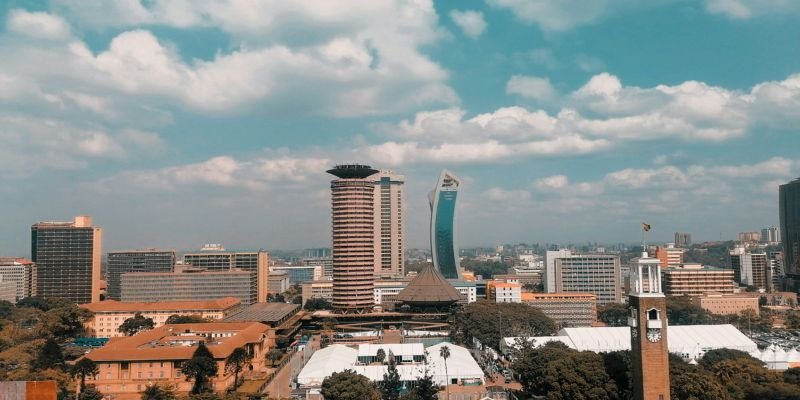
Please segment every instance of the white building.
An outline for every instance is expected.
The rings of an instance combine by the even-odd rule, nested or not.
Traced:
[[[24,259],[12,257],[0,257],[0,279],[4,282],[6,287],[12,284],[14,285],[14,296],[6,295],[4,299],[14,303],[23,298],[28,297],[35,296],[36,280],[36,269],[35,264],[30,261]]]

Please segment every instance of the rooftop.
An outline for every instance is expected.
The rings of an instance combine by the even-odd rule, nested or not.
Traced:
[[[325,171],[328,173],[342,179],[363,179],[381,171],[372,168],[371,166],[358,164],[343,164],[334,166],[332,169]]]
[[[558,299],[566,297],[575,298],[592,299],[596,298],[596,295],[589,293],[536,293],[522,292],[521,297],[522,301],[528,301],[538,299]]]
[[[256,303],[249,306],[240,312],[226,318],[225,321],[233,322],[234,321],[251,321],[269,323],[274,323],[280,321],[289,315],[295,314],[299,311],[300,305],[283,303]]]
[[[441,274],[439,271],[429,264],[422,269],[419,273],[397,296],[397,301],[412,304],[435,303],[454,303],[464,298]]]
[[[106,300],[94,303],[83,304],[79,306],[95,313],[100,312],[123,312],[170,311],[179,312],[189,310],[224,310],[241,304],[241,300],[237,298],[229,297],[219,299],[196,301],[176,301],[154,302],[122,302],[114,300]]]

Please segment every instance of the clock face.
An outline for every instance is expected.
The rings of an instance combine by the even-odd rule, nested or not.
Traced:
[[[653,328],[649,328],[647,332],[647,338],[649,341],[654,343],[660,341],[661,337],[661,334],[660,329]]]

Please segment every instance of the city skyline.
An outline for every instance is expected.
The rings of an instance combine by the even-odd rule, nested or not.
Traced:
[[[800,125],[800,51],[786,39],[800,36],[800,27],[793,23],[800,10],[795,2],[758,2],[742,0],[667,1],[644,4],[600,2],[577,13],[566,2],[543,3],[537,7],[506,0],[431,3],[387,1],[369,7],[358,2],[333,8],[278,3],[247,11],[228,4],[213,12],[202,7],[166,9],[157,2],[101,5],[89,2],[13,3],[0,8],[0,125],[0,221],[0,254],[29,256],[28,231],[32,223],[87,214],[104,228],[104,251],[157,247],[193,250],[205,243],[222,242],[233,248],[295,249],[330,246],[326,167],[339,163],[365,163],[404,175],[406,248],[428,248],[429,212],[426,195],[441,169],[447,168],[466,181],[459,202],[459,244],[461,248],[499,243],[636,242],[636,224],[645,219],[655,227],[650,240],[669,242],[675,232],[690,232],[694,242],[735,238],[738,232],[778,226],[778,186],[800,176],[800,160],[792,152],[800,143],[794,127]],[[242,24],[244,13],[257,17]]]

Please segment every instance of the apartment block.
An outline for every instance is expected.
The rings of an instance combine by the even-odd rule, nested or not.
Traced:
[[[596,321],[597,309],[597,299],[594,294],[584,293],[521,293],[521,299],[522,303],[538,308],[547,316],[559,325],[560,328],[565,327],[570,327],[591,326]]]
[[[741,284],[747,286],[754,286],[763,290],[770,291],[772,287],[772,280],[770,264],[766,253],[753,253],[743,247],[736,247],[730,252],[731,262],[731,267],[734,271],[734,279]]]
[[[487,295],[487,299],[500,303],[506,302],[507,303],[521,303],[521,285],[517,283],[511,283],[500,281],[488,281],[486,287]]]
[[[660,261],[662,270],[668,268],[675,268],[680,267],[683,263],[683,257],[686,250],[682,248],[675,247],[674,245],[670,243],[665,246],[659,246],[656,250],[656,256]]]
[[[547,292],[556,293],[590,293],[596,295],[598,304],[621,303],[621,283],[620,260],[618,255],[604,254],[593,254],[577,255],[571,254],[564,256],[554,257],[553,263],[554,267],[554,288],[548,288]]]
[[[36,265],[31,261],[22,258],[14,257],[0,257],[0,280],[8,284],[14,284],[14,294],[13,298],[6,296],[8,301],[15,303],[21,299],[34,296],[36,295]]]
[[[699,264],[685,264],[680,268],[673,268],[662,270],[662,279],[664,287],[664,294],[672,296],[699,296],[709,292],[716,292],[729,295],[734,293],[734,269],[721,268],[703,267]]]

